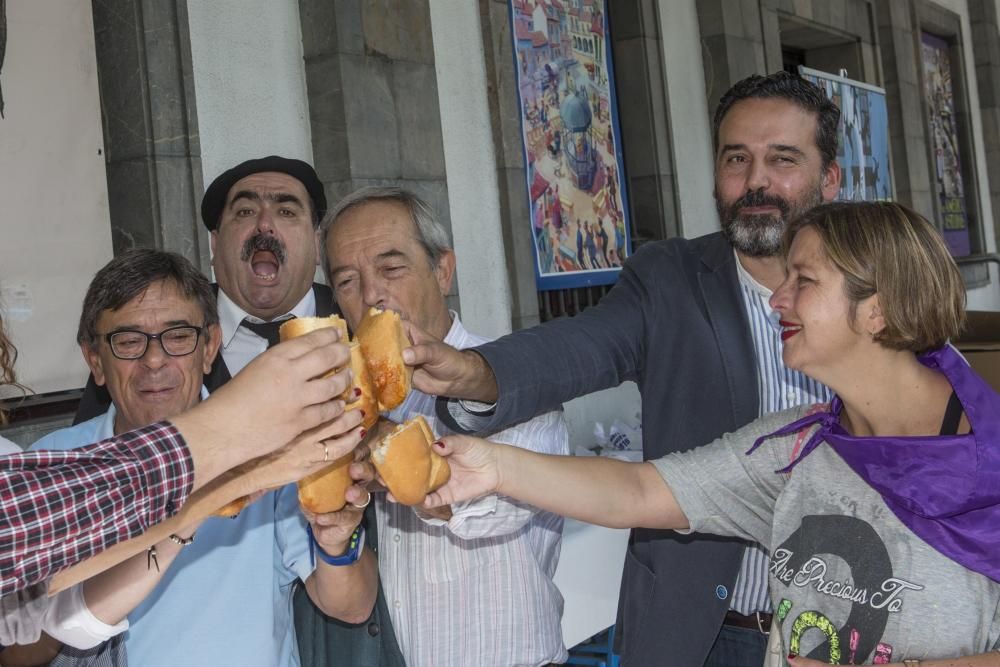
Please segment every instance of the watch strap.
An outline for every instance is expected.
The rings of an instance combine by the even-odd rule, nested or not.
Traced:
[[[331,556],[325,552],[315,539],[311,525],[307,525],[307,531],[311,547],[310,551],[313,565],[315,565],[315,556],[318,555],[321,560],[329,565],[336,566],[341,566],[350,565],[354,563],[359,559],[364,547],[365,539],[365,529],[360,523],[355,529],[351,535],[348,544],[348,548],[345,553],[339,556]]]

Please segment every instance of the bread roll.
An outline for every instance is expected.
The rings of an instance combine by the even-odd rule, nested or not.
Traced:
[[[342,343],[350,343],[347,322],[338,315],[335,314],[327,317],[304,317],[294,318],[283,323],[279,329],[280,340],[283,342],[292,338],[304,335],[318,329],[333,327],[337,329]],[[353,399],[353,390],[355,385],[351,385],[338,397],[348,402]],[[330,371],[327,375],[331,375],[342,368],[337,368]],[[353,365],[353,353],[352,355],[352,367]]]
[[[327,513],[341,510],[346,504],[345,494],[348,487],[354,483],[349,474],[349,466],[354,460],[354,453],[350,452],[335,461],[330,465],[304,478],[298,482],[298,498],[302,507],[314,513]]]
[[[347,323],[338,315],[332,315],[328,317],[299,317],[288,320],[281,325],[279,329],[280,340],[285,341],[295,337],[301,336],[318,329],[330,327],[336,327],[339,332],[341,342],[349,342],[349,337]]]
[[[402,350],[410,345],[403,328],[399,314],[393,311],[370,308],[358,326],[356,334],[376,392],[381,410],[386,411],[396,408],[403,402],[411,387],[412,369],[403,363]]]
[[[250,496],[243,496],[228,503],[224,506],[212,513],[212,516],[216,516],[228,518],[233,518],[237,516],[243,508],[249,504]]]
[[[374,386],[364,359],[360,343],[354,341],[350,343],[351,355],[352,383],[351,392],[356,388],[361,389],[361,394],[357,399],[347,403],[346,410],[361,409],[365,412],[362,423],[366,429],[370,429],[379,419],[379,407]],[[353,400],[353,394],[347,400]]]
[[[423,417],[419,416],[399,426],[382,441],[372,452],[372,462],[396,500],[405,505],[420,505],[428,494],[445,484],[450,477],[450,468],[446,460],[432,450],[431,446],[435,438]]]
[[[349,337],[347,323],[338,315],[332,315],[328,317],[297,317],[284,322],[279,328],[280,341],[283,342],[292,338],[304,335],[318,329],[332,327],[337,328],[340,336],[340,342],[349,343]],[[353,387],[349,387],[338,397],[346,401],[351,399]],[[326,374],[330,375],[342,369],[336,368]]]
[[[346,505],[345,491],[353,482],[348,472],[350,464],[354,459],[354,453],[350,452],[335,461],[330,465],[298,481],[298,498],[302,507],[315,513],[325,513],[338,511]],[[378,419],[378,412],[372,394],[371,383],[361,358],[359,345],[352,343],[351,364],[354,378],[352,385],[346,388],[341,398],[348,402],[347,409],[365,409],[364,422],[367,428]],[[332,327],[338,328],[341,343],[349,343],[347,323],[339,315],[332,315],[328,317],[303,317],[289,320],[280,327],[279,334],[282,341],[306,334],[317,329]],[[355,386],[362,388],[362,396],[353,403]]]

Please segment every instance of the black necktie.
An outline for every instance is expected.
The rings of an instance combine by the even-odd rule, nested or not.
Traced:
[[[278,321],[264,322],[252,322],[245,318],[240,325],[268,341],[268,348],[277,344],[280,340],[279,330],[280,326],[290,319],[294,319],[295,316]]]

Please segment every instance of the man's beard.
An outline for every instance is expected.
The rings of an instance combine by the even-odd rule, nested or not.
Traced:
[[[777,195],[765,193],[763,188],[748,193],[727,205],[721,200],[717,188],[714,194],[723,233],[736,250],[745,255],[752,257],[769,257],[778,255],[782,247],[782,238],[788,223],[822,202],[822,194],[818,187],[811,196],[807,194],[802,201],[789,201]],[[780,211],[780,215],[758,214],[740,214],[744,207],[774,206]]]
[[[244,243],[241,253],[241,259],[248,262],[253,256],[256,251],[261,250],[271,252],[280,265],[285,264],[287,257],[287,252],[283,243],[273,236],[258,233],[248,238]]]

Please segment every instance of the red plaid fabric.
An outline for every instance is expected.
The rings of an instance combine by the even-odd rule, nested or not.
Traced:
[[[186,444],[178,431],[170,423],[162,422],[75,450],[27,452],[0,457],[0,595],[5,595],[49,578],[56,572],[122,541],[141,534],[149,527],[176,513],[190,494],[194,478],[193,462]]]

